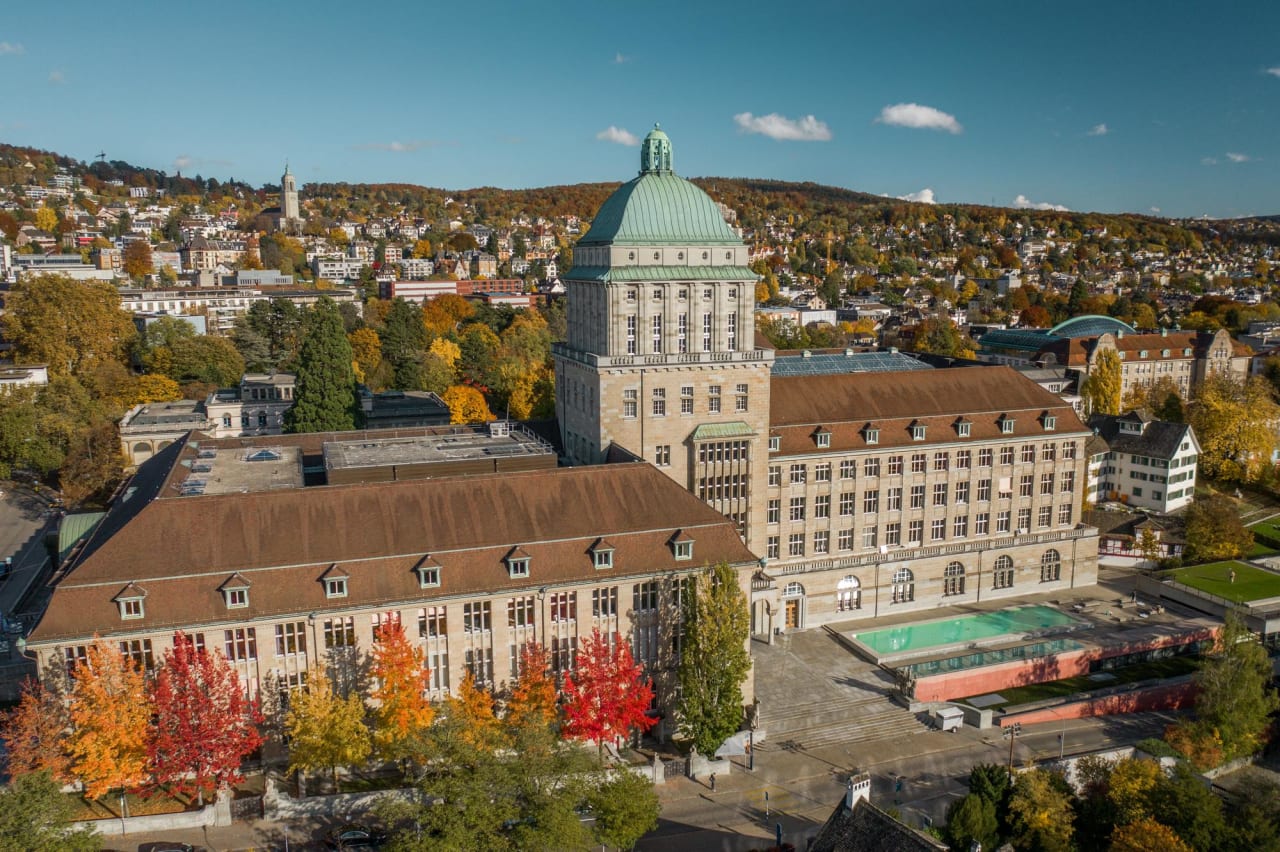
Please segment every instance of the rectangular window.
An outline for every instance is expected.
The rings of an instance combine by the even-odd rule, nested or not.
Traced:
[[[945,540],[946,521],[945,517],[932,520],[931,527],[931,541],[938,541]]]
[[[471,675],[477,685],[484,686],[490,683],[493,677],[493,653],[492,648],[475,648],[465,650],[464,661],[464,667]]]
[[[991,498],[991,479],[985,479],[978,482],[977,495],[978,502],[989,502]]]
[[[644,583],[638,584],[633,587],[633,612],[647,612],[657,610],[659,597],[659,584],[656,580]]]
[[[631,388],[623,390],[623,417],[630,419],[636,418],[638,413],[638,389]]]
[[[1011,528],[1011,519],[1010,512],[1006,510],[998,512],[996,522],[996,533],[1009,533]]]
[[[154,659],[151,639],[134,639],[121,641],[119,645],[121,653],[130,664],[147,672],[151,672],[154,668]]]
[[[969,502],[970,484],[968,481],[965,481],[956,483],[955,490],[955,502],[958,504],[965,504]]]
[[[1014,448],[1011,446],[1005,446],[1000,449],[1000,465],[1009,465],[1013,464],[1014,458]]]
[[[229,661],[235,662],[256,660],[256,632],[254,627],[238,628],[224,631],[224,654]]]
[[[922,473],[926,471],[927,459],[926,455],[922,453],[913,454],[911,458],[911,473]]]
[[[912,509],[923,509],[925,505],[925,485],[912,485],[910,491],[910,502],[909,507]]]
[[[967,537],[968,533],[968,516],[956,516],[953,520],[953,538],[962,539]]]
[[[325,590],[327,598],[341,598],[347,596],[347,578],[341,577],[336,578],[327,578],[325,581]]]
[[[688,315],[684,313],[678,314],[677,341],[678,352],[684,355],[688,350]]]
[[[306,653],[306,621],[297,621],[275,625],[276,656],[288,656]]]
[[[989,534],[989,513],[980,513],[975,516],[974,531],[975,537]]]
[[[512,598],[508,600],[508,627],[512,628],[535,627],[536,602],[533,595]]]
[[[971,466],[971,457],[972,455],[970,450],[961,450],[956,453],[956,468],[960,470],[968,470]]]
[[[712,313],[704,313],[702,317],[702,352],[710,352],[712,349]]]
[[[656,466],[663,467],[671,465],[671,445],[657,445],[655,448],[655,462]]]
[[[1054,473],[1046,473],[1041,475],[1040,486],[1040,494],[1046,496],[1054,494]]]
[[[886,524],[885,537],[885,545],[896,546],[901,544],[901,525],[898,521]]]
[[[122,618],[127,619],[138,619],[144,616],[143,598],[130,598],[120,600],[120,609]],[[243,590],[231,590],[232,592],[237,591],[245,591]]]
[[[807,478],[807,467],[803,464],[792,464],[790,467],[790,482],[793,484],[802,484],[806,482]]]
[[[864,493],[863,504],[863,510],[864,514],[876,514],[879,510],[879,490],[871,490]]]
[[[1037,515],[1038,528],[1048,528],[1052,523],[1052,506],[1040,506]]]
[[[853,492],[844,492],[840,494],[839,510],[840,516],[852,516],[855,512],[855,504],[856,494]]]
[[[873,549],[878,546],[878,527],[871,526],[864,529],[862,533],[862,550]]]
[[[829,552],[829,531],[823,530],[819,531],[815,531],[813,535],[813,550],[814,554],[825,554]]]
[[[841,551],[849,551],[853,549],[854,530],[851,527],[846,529],[841,529],[838,533],[838,549]]]
[[[661,417],[666,415],[666,399],[665,388],[654,388],[652,391],[652,414],[656,417]]]
[[[831,499],[830,495],[819,495],[815,497],[815,508],[814,517],[817,519],[826,519],[830,517]]]
[[[1059,506],[1058,517],[1058,525],[1070,525],[1072,522],[1072,505],[1068,503]]]
[[[945,483],[934,483],[933,488],[932,505],[937,506],[946,506],[948,502],[948,485]]]
[[[721,385],[710,385],[708,391],[709,395],[708,402],[708,411],[712,414],[720,414],[722,409],[721,402]]]
[[[447,612],[445,606],[430,606],[418,610],[418,629],[420,638],[438,638],[447,636]]]
[[[604,618],[615,617],[618,613],[618,586],[605,588],[597,588],[592,591],[592,615],[596,618]]]
[[[806,505],[805,498],[802,496],[790,498],[789,515],[789,520],[793,522],[804,521],[806,516]]]
[[[736,350],[737,330],[737,313],[730,313],[727,317],[727,348],[730,352]]]
[[[911,520],[908,525],[908,544],[920,544],[923,540],[923,520]]]
[[[651,317],[652,339],[652,353],[662,353],[662,314],[657,314]]]
[[[840,467],[840,479],[851,479],[855,478],[856,464],[856,460],[849,459],[841,460]]]
[[[891,476],[896,475],[901,475],[903,471],[903,457],[899,455],[888,457],[887,474]]]
[[[1020,476],[1019,489],[1019,497],[1031,497],[1033,493],[1034,481],[1033,475],[1028,474]]]
[[[781,467],[778,465],[771,465],[768,469],[768,485],[771,487],[780,487],[781,483]]]
[[[789,556],[793,557],[804,556],[805,550],[805,537],[803,533],[793,533],[789,535]]]
[[[767,524],[778,524],[780,521],[780,499],[769,499],[767,507]]]
[[[683,415],[692,415],[694,412],[694,391],[693,386],[685,385],[680,388],[680,413]]]
[[[1041,461],[1055,461],[1056,455],[1056,444],[1052,443],[1047,443],[1042,445],[1041,456]]]
[[[1069,471],[1064,471],[1061,477],[1061,486],[1060,490],[1064,493],[1068,493],[1074,491],[1074,484],[1075,470],[1067,470]]]
[[[1021,447],[1021,461],[1024,463],[1034,463],[1036,458],[1035,447],[1036,446],[1028,444]]]
[[[355,639],[354,616],[329,618],[324,621],[323,628],[325,644],[326,649],[338,647],[351,647],[355,645]]]
[[[464,632],[471,633],[486,633],[492,630],[491,611],[491,603],[486,601],[466,603],[463,606],[463,624]]]
[[[1066,442],[1062,443],[1063,460],[1075,460],[1077,456],[1077,444],[1074,442]]]
[[[637,354],[637,319],[635,315],[628,315],[626,318],[626,354],[631,355]]]
[[[872,477],[878,477],[880,474],[880,458],[869,458],[864,460],[863,468],[865,476]]]
[[[739,413],[743,413],[748,411],[748,385],[744,383],[736,384],[735,399],[735,411]]]
[[[900,486],[888,489],[886,496],[886,509],[889,511],[900,511],[902,508],[902,496],[903,490]]]
[[[830,462],[816,464],[814,468],[816,482],[830,482],[832,477],[832,466]]]
[[[780,558],[780,537],[776,535],[767,536],[766,545],[766,558],[773,560]]]
[[[1017,527],[1021,535],[1030,531],[1031,519],[1031,508],[1023,508],[1018,510],[1017,519]]]
[[[949,454],[945,452],[939,452],[934,454],[933,465],[933,471],[947,471],[949,468]]]
[[[992,467],[993,451],[989,448],[979,450],[979,458],[978,463],[980,467]]]

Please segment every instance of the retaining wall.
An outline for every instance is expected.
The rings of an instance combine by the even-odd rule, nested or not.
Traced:
[[[1179,682],[1152,686],[1019,712],[1008,712],[997,721],[1002,728],[1013,723],[1032,724],[1075,718],[1083,718],[1160,710],[1190,708],[1194,699],[1194,686],[1188,678]]]

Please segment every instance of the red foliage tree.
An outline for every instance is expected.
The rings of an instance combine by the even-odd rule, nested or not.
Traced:
[[[205,791],[241,780],[239,769],[243,759],[260,745],[263,739],[257,727],[263,720],[256,703],[249,699],[237,673],[220,654],[197,651],[189,638],[180,631],[175,638],[174,647],[165,653],[163,666],[158,671],[151,690],[154,719],[148,750],[155,777],[160,782],[173,784],[180,790],[195,789],[202,805]]]
[[[13,776],[48,770],[59,781],[71,780],[70,758],[67,752],[67,733],[70,723],[64,695],[53,689],[48,689],[32,678],[24,682],[20,702],[8,715],[0,732],[8,751],[8,772]]]
[[[628,735],[634,727],[647,732],[657,721],[645,714],[654,698],[651,680],[644,675],[643,667],[634,660],[629,642],[615,633],[609,638],[596,629],[579,647],[576,671],[566,677],[563,692],[565,697],[563,732],[568,738],[595,742],[602,753],[603,741]]]

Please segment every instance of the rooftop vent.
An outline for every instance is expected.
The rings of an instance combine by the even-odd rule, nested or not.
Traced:
[[[260,449],[249,452],[245,457],[245,461],[250,462],[275,461],[280,461],[283,457],[281,453],[275,450],[269,449]]]

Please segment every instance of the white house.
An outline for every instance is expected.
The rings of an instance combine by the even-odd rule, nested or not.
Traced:
[[[1098,465],[1090,464],[1088,490],[1096,492],[1098,502],[1118,500],[1132,506],[1164,513],[1176,511],[1188,505],[1193,500],[1200,447],[1190,425],[1154,420],[1136,410],[1120,415],[1092,415],[1087,422],[1098,437],[1106,441],[1107,451]]]

